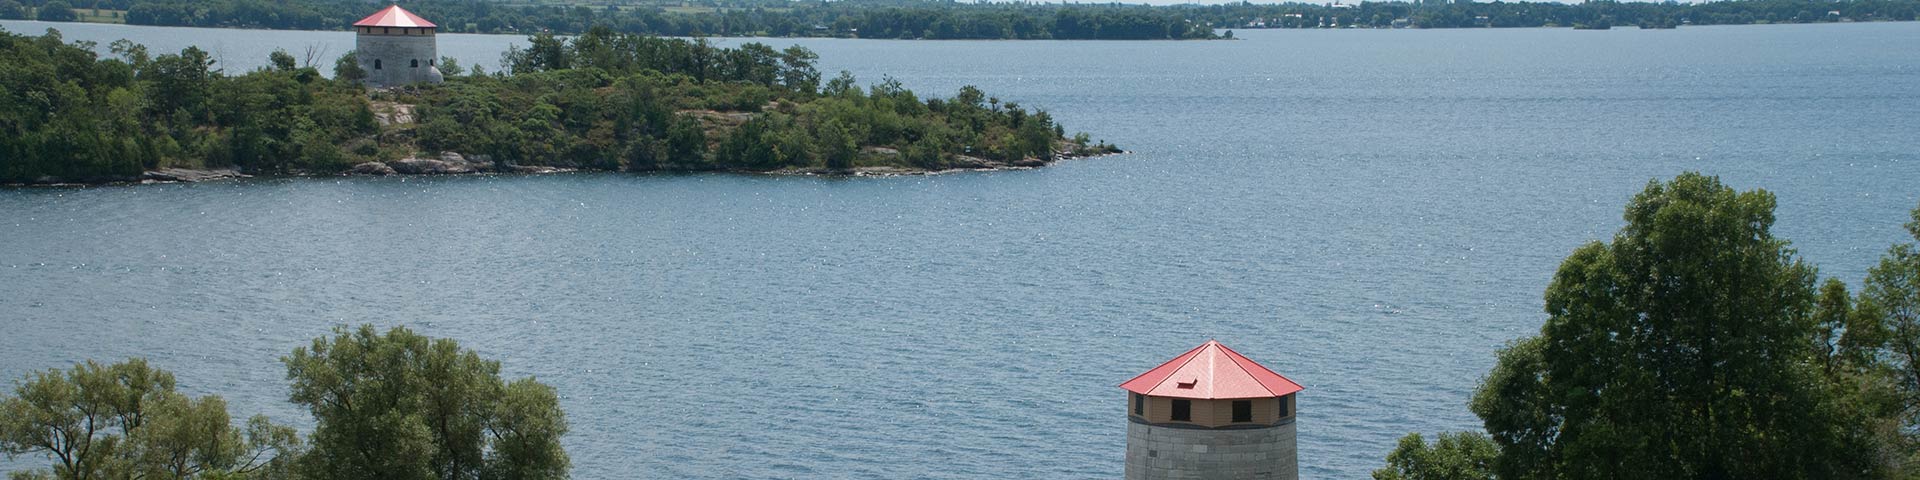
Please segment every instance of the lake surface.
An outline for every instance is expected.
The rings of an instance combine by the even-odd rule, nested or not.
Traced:
[[[870,82],[889,74],[920,93],[947,95],[969,83],[1003,99],[1049,110],[1070,129],[1120,144],[1134,153],[1022,171],[893,178],[592,174],[470,177],[266,179],[191,185],[0,189],[0,379],[85,360],[143,356],[177,373],[183,390],[225,395],[235,413],[311,424],[287,396],[280,356],[341,324],[403,325],[477,349],[515,376],[533,375],[558,388],[573,428],[565,441],[579,478],[1119,478],[1122,468],[1126,399],[1116,384],[1213,337],[1301,383],[1300,460],[1303,478],[1365,478],[1404,433],[1479,428],[1465,403],[1502,343],[1538,332],[1542,291],[1562,257],[1581,244],[1611,237],[1626,201],[1649,181],[1694,169],[1779,195],[1777,232],[1824,273],[1858,285],[1920,198],[1920,23],[1680,28],[1676,30],[1239,31],[1240,42],[1161,42],[805,40],[827,72],[847,70]],[[351,34],[61,25],[70,40],[136,39],[159,52],[193,44],[216,46],[229,70],[258,67],[273,47],[351,46]],[[442,35],[442,52],[493,68],[511,36]],[[40,33],[43,22],[0,22],[10,31]]]

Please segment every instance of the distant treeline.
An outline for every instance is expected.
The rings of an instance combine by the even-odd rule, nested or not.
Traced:
[[[1838,22],[1847,21],[1913,21],[1920,12],[1920,0],[1737,0],[1695,3],[1602,1],[1571,4],[1552,2],[1443,3],[1367,2],[1349,5],[1281,4],[1239,4],[1175,7],[1188,17],[1211,23],[1220,28],[1318,28],[1329,27],[1493,28],[1571,26],[1652,26]]]
[[[536,1],[529,5],[467,0],[417,0],[404,5],[440,25],[447,32],[580,34],[595,26],[609,26],[614,32],[671,36],[737,36],[956,39],[1209,39],[1223,29],[1370,27],[1452,28],[1634,25],[1653,26],[1913,20],[1920,11],[1920,0],[1737,0],[1701,3],[1589,1],[1577,4],[1550,2],[1421,2],[1303,3],[1152,6],[1118,4],[970,3],[930,0],[693,0],[689,1],[625,0]],[[76,19],[65,8],[123,10],[125,22],[140,25],[322,30],[342,30],[377,7],[358,0],[0,0],[0,18]]]
[[[763,36],[786,37],[823,36],[871,38],[980,39],[1215,39],[1213,28],[1176,10],[1155,7],[1110,5],[1063,7],[1056,5],[1004,4],[971,5],[943,2],[846,0],[830,2],[725,2],[699,7],[595,4],[507,5],[485,1],[426,0],[405,2],[404,6],[441,26],[443,32],[580,34],[595,26],[609,26],[614,32],[671,36]],[[73,7],[126,10],[125,22],[139,25],[319,30],[342,30],[377,7],[360,0],[77,0]],[[25,0],[29,8],[45,2],[66,6],[62,0]],[[18,0],[0,0],[0,13],[7,5]],[[27,9],[20,9],[19,18],[28,18]]]
[[[617,33],[599,27],[575,38],[533,35],[528,49],[511,49],[505,56],[506,69],[489,74],[440,59],[447,83],[368,93],[355,81],[365,75],[352,54],[335,62],[333,79],[287,52],[275,52],[268,67],[237,74],[222,71],[207,53],[196,48],[156,55],[124,39],[111,45],[112,57],[99,57],[88,43],[66,44],[56,30],[35,38],[0,31],[0,183],[127,181],[151,170],[232,168],[251,173],[334,173],[363,164],[450,151],[488,160],[499,168],[546,167],[606,170],[844,170],[867,167],[918,170],[1044,163],[1059,153],[1101,153],[1110,148],[1062,138],[1064,131],[1045,111],[1029,110],[966,86],[954,98],[922,98],[889,79],[862,90],[847,73],[824,80],[812,65],[817,55],[801,46],[779,50],[757,43],[722,49],[707,42]],[[412,105],[419,121],[383,125],[375,112]]]

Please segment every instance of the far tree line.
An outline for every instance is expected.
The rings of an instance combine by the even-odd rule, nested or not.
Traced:
[[[1864,21],[1913,21],[1920,12],[1920,0],[1740,0],[1683,3],[1598,0],[1575,3],[1446,1],[1325,3],[1236,3],[1217,5],[1066,4],[1042,2],[950,2],[923,0],[848,0],[548,1],[509,4],[460,0],[416,0],[405,5],[440,25],[443,32],[580,34],[600,25],[621,33],[673,36],[744,36],[912,39],[1110,39],[1119,40],[1208,39],[1232,36],[1229,29],[1370,27],[1477,28],[1638,25],[1655,26]],[[0,19],[77,20],[75,9],[105,9],[132,25],[343,30],[373,7],[355,0],[0,0]]]
[[[1377,480],[1556,479],[1920,479],[1920,208],[1904,226],[1915,241],[1891,246],[1855,292],[1841,279],[1820,279],[1818,270],[1801,259],[1787,240],[1773,236],[1775,197],[1764,190],[1738,192],[1703,174],[1686,174],[1667,182],[1653,182],[1625,208],[1626,225],[1609,241],[1580,246],[1563,262],[1546,291],[1546,321],[1539,333],[1504,347],[1467,407],[1484,422],[1484,431],[1442,433],[1431,443],[1418,433],[1404,437],[1373,476]]]
[[[178,392],[173,374],[138,358],[110,364],[88,361],[69,368],[34,373],[17,383],[11,396],[0,396],[0,450],[15,459],[46,460],[46,466],[9,473],[13,480],[168,479],[249,480],[324,479],[458,480],[567,478],[570,462],[558,439],[569,429],[554,389],[531,378],[501,379],[499,362],[487,360],[451,340],[427,338],[400,326],[382,333],[367,325],[354,329],[340,329],[284,356],[290,401],[308,409],[316,423],[307,436],[258,414],[236,425],[224,400],[217,395],[191,396]]]
[[[1212,26],[1176,11],[1144,6],[1101,5],[1070,8],[1051,6],[1003,4],[966,5],[948,2],[846,0],[830,2],[729,2],[710,7],[685,7],[660,5],[578,4],[513,5],[459,0],[424,0],[405,3],[407,8],[438,24],[441,32],[580,34],[601,25],[620,33],[674,36],[734,36],[971,39],[1217,39]],[[0,0],[0,18],[34,19],[34,13],[96,8],[124,12],[124,22],[139,25],[319,30],[343,30],[372,11],[368,3],[350,0],[71,0]],[[61,13],[38,13],[62,16],[53,21],[75,20]]]

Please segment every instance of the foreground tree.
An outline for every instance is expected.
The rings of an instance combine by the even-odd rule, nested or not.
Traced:
[[[382,336],[369,325],[355,330],[338,330],[333,338],[320,338],[284,357],[292,387],[292,400],[309,408],[318,424],[311,436],[312,449],[300,467],[313,478],[408,479],[549,479],[566,477],[570,461],[558,441],[568,428],[553,389],[528,377],[508,383],[500,379],[498,362],[485,360],[449,339],[430,339],[398,326]]]
[[[1436,442],[1429,445],[1419,433],[1412,433],[1401,439],[1398,446],[1387,458],[1388,467],[1373,471],[1372,476],[1375,480],[1494,480],[1494,463],[1499,455],[1499,448],[1487,435],[1476,432],[1441,433]]]
[[[1523,340],[1502,351],[1497,365],[1471,403],[1501,451],[1497,472],[1503,479],[1586,478],[1869,478],[1884,474],[1863,431],[1865,420],[1849,413],[1816,366],[1815,270],[1798,260],[1786,241],[1771,236],[1775,198],[1765,191],[1737,192],[1711,177],[1690,173],[1666,183],[1652,183],[1626,208],[1626,225],[1609,244],[1591,243],[1576,250],[1561,266],[1545,294],[1548,319],[1539,336]]]
[[[0,399],[0,449],[12,456],[27,454],[44,455],[54,462],[50,472],[15,472],[14,478],[103,479],[142,478],[192,479],[197,478],[246,479],[288,478],[292,461],[301,453],[298,437],[292,428],[274,425],[263,416],[252,417],[244,429],[232,426],[225,402],[218,396],[189,397],[176,392],[174,377],[166,371],[151,368],[144,360],[137,359],[106,366],[90,361],[66,371],[51,370],[31,375],[16,387],[15,397]]]
[[[1881,430],[1900,432],[1901,445],[1887,450],[1912,478],[1920,478],[1920,208],[1916,208],[1905,227],[1917,242],[1894,245],[1884,254],[1879,264],[1870,269],[1853,314],[1849,318],[1851,327],[1843,335],[1846,357],[1854,364],[1863,364],[1860,372],[1867,391],[1878,385],[1885,385],[1891,399],[1886,407],[1896,419]]]

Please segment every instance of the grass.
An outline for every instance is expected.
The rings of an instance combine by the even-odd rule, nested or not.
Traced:
[[[78,21],[90,23],[100,23],[121,24],[125,24],[125,10],[96,9],[84,8],[75,8],[74,11],[78,16]]]

